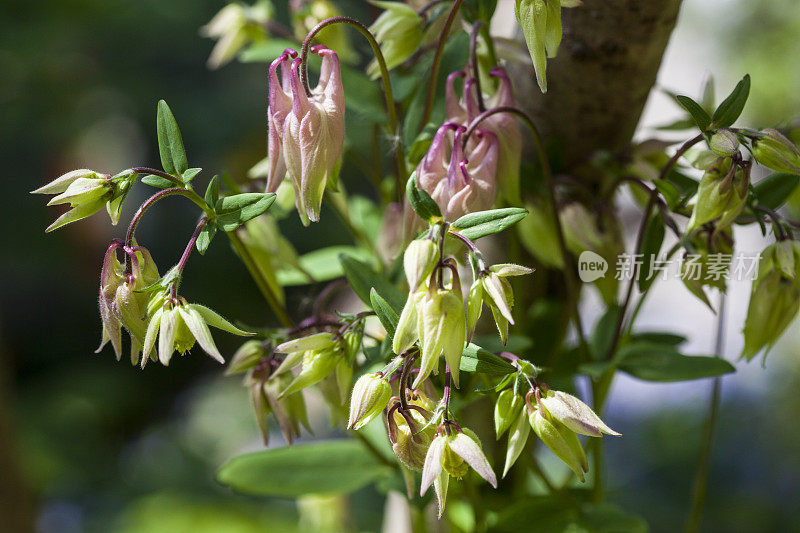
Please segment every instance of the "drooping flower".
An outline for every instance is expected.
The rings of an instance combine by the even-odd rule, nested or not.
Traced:
[[[352,391],[350,405],[350,413],[347,428],[357,430],[365,426],[380,414],[388,405],[391,395],[391,388],[387,378],[380,373],[372,373],[361,376],[356,382]]]
[[[340,362],[344,360],[344,344],[342,338],[335,338],[333,334],[328,332],[322,332],[285,342],[275,348],[276,353],[283,353],[287,355],[272,376],[278,376],[300,364],[301,370],[297,376],[281,390],[280,397],[288,395],[320,382],[334,372]]]
[[[490,308],[503,344],[507,341],[509,324],[514,324],[514,320],[511,312],[514,304],[514,298],[512,288],[506,277],[525,275],[532,273],[533,269],[514,264],[497,264],[479,273],[478,277],[474,282],[469,292],[467,313],[468,319],[468,329],[470,335],[482,313],[482,308],[484,303]]]
[[[274,192],[286,174],[291,179],[295,192],[296,205],[302,221],[306,226],[310,221],[318,221],[320,208],[325,187],[336,179],[344,141],[344,97],[338,55],[331,50],[318,45],[310,49],[322,58],[320,77],[317,86],[307,94],[300,78],[299,70],[301,63],[300,58],[292,60],[289,70],[287,83],[286,64],[294,54],[288,50],[271,64],[270,71],[269,108],[269,132],[268,153],[271,167],[268,179],[267,192]],[[277,66],[282,68],[283,81],[278,83]]]

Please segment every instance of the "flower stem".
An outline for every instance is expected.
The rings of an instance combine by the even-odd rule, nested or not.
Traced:
[[[442,30],[434,57],[430,72],[428,85],[422,118],[419,127],[421,132],[429,120],[432,112],[436,89],[438,74],[441,64],[444,48],[450,31],[463,0],[455,0],[446,20]]]
[[[703,443],[694,482],[691,508],[685,531],[689,533],[697,533],[706,497],[709,470],[712,448],[712,439],[720,404],[721,382],[721,377],[716,377],[713,383],[709,405],[709,410],[704,430]],[[721,357],[724,341],[725,299],[725,293],[721,293],[716,328],[715,355]]]
[[[399,129],[397,112],[387,66],[379,45],[369,29],[361,23],[349,17],[332,17],[318,23],[308,34],[303,43],[301,51],[301,65],[300,69],[301,79],[306,92],[310,97],[311,93],[308,82],[307,63],[308,50],[313,37],[321,30],[330,25],[340,23],[347,24],[357,29],[369,42],[376,60],[380,68],[388,117],[395,147],[396,181],[396,194],[399,200],[404,189],[406,179],[405,154]]]
[[[472,75],[475,83],[475,89],[479,111],[482,112],[486,110],[482,92],[479,71],[479,67],[477,59],[477,42],[480,30],[484,22],[480,20],[478,20],[473,24],[470,36],[470,66],[472,71]]]
[[[178,187],[185,188],[186,184],[182,181],[174,176],[165,172],[159,170],[146,167],[135,167],[127,170],[139,174],[151,174],[165,179],[173,183]]]
[[[255,261],[235,230],[226,232],[234,249],[239,256],[264,297],[278,319],[284,327],[292,328],[294,324],[286,309],[272,289],[268,282],[264,277]]]

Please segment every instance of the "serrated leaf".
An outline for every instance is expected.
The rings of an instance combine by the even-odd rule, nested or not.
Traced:
[[[748,98],[750,90],[750,77],[748,73],[736,86],[729,96],[717,107],[712,116],[712,126],[716,128],[722,128],[731,126],[737,120],[741,114]]]
[[[380,294],[393,309],[402,309],[405,304],[405,295],[394,285],[388,280],[376,272],[366,263],[358,260],[346,255],[341,255],[339,258],[345,275],[352,289],[361,300],[368,305],[371,305],[370,293],[373,288]]]
[[[330,494],[351,492],[366,486],[382,477],[392,473],[392,469],[375,459],[362,444],[354,440],[329,440],[291,446],[269,449],[234,457],[219,469],[216,478],[222,484],[244,493],[266,496],[296,497],[308,494]]]
[[[408,180],[406,188],[406,192],[410,205],[421,219],[430,223],[436,219],[442,217],[441,212],[439,207],[426,191],[418,188],[416,182],[416,172],[414,172]]]
[[[216,222],[219,227],[225,231],[233,231],[244,223],[264,213],[274,203],[276,196],[274,193],[243,193],[219,199],[216,203],[215,210],[217,214]]]
[[[510,362],[475,344],[469,343],[465,348],[462,354],[459,367],[461,371],[483,373],[497,375],[505,375],[514,372],[516,369]]]
[[[688,96],[678,95],[675,97],[678,102],[691,116],[695,123],[701,131],[705,131],[711,123],[711,118],[703,107]]]
[[[174,117],[168,105],[164,100],[159,100],[157,110],[157,132],[160,157],[164,171],[171,175],[180,176],[188,169],[188,164],[182,138],[178,127]]]
[[[370,292],[370,299],[372,307],[381,323],[386,331],[389,338],[393,338],[396,330],[399,319],[399,312],[392,308],[392,307],[373,287]]]
[[[756,196],[758,205],[774,210],[780,207],[797,187],[800,177],[794,174],[784,173],[773,173],[762,180],[753,187],[753,192]]]
[[[615,358],[619,369],[637,378],[648,381],[661,382],[674,382],[714,377],[735,371],[735,367],[723,358],[704,356],[687,356],[682,354],[673,347],[666,345],[647,342],[637,342],[622,347]]]
[[[471,240],[475,240],[482,237],[500,232],[521,220],[529,213],[525,208],[503,208],[477,212],[464,215],[453,223],[453,229]]]

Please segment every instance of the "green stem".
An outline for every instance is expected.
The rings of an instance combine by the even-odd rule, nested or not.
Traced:
[[[314,36],[321,30],[330,25],[340,23],[349,25],[355,28],[366,38],[370,45],[380,69],[388,117],[395,147],[396,181],[396,197],[400,198],[404,189],[407,173],[405,165],[405,154],[398,124],[398,117],[388,70],[383,54],[378,43],[367,27],[361,23],[349,17],[333,17],[322,21],[313,28],[306,37],[303,43],[301,53],[301,65],[300,72],[303,85],[308,95],[312,95],[308,84],[307,59],[309,46]]]
[[[285,307],[262,274],[258,266],[247,248],[235,230],[226,232],[234,249],[239,256],[264,297],[283,326],[291,329],[294,325]]]
[[[421,132],[429,120],[432,112],[435,95],[438,74],[441,64],[444,49],[449,33],[463,0],[455,0],[446,20],[439,39],[431,68],[422,118],[419,127]]]
[[[698,464],[694,482],[691,508],[685,531],[689,533],[697,533],[706,497],[709,471],[712,449],[712,439],[720,405],[721,377],[716,377],[713,383],[709,405],[709,410],[703,434],[703,445]],[[721,357],[724,340],[725,294],[721,293],[716,329],[715,356]]]

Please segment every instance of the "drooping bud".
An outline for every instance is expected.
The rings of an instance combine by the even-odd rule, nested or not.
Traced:
[[[426,292],[423,290],[410,294],[401,313],[393,341],[393,352],[399,355],[402,354],[414,345],[419,338],[418,327],[418,311],[422,304]]]
[[[264,342],[257,340],[249,340],[242,344],[238,350],[234,354],[224,375],[231,375],[243,372],[249,370],[257,365],[267,354],[265,347]]]
[[[474,333],[476,325],[482,314],[483,302],[483,288],[480,279],[474,281],[470,288],[467,299],[467,308],[466,312],[467,326],[467,338],[471,339]]]
[[[251,6],[247,6],[237,3],[230,3],[224,7],[204,26],[199,30],[202,36],[218,40],[207,61],[208,68],[215,69],[228,63],[250,42],[257,39],[262,39],[267,35],[263,27],[271,18],[273,10],[271,3],[267,0],[261,0]]]
[[[423,37],[423,19],[414,8],[401,2],[371,0],[370,3],[384,10],[370,27],[371,32],[379,44],[386,63],[386,67],[390,70],[401,64],[416,51]],[[380,77],[381,73],[376,60],[372,60],[367,69],[368,75],[374,79]]]
[[[719,158],[716,163],[705,172],[700,182],[696,196],[694,209],[687,228],[687,232],[695,229],[708,222],[719,219],[717,225],[722,228],[726,227],[732,223],[744,207],[748,192],[750,181],[749,165],[744,167],[732,164],[731,160],[727,158]]]
[[[761,132],[764,136],[755,139],[752,144],[752,153],[757,162],[771,169],[776,171],[796,174],[800,174],[800,150],[788,139],[776,130],[772,129],[766,129]]]
[[[335,343],[333,347],[322,349],[310,349],[304,352],[302,358],[302,364],[300,372],[288,386],[280,392],[279,398],[288,395],[315,384],[319,382],[331,374],[334,370],[342,357],[342,351],[340,343]]]
[[[436,265],[438,255],[438,251],[435,243],[429,239],[418,239],[409,244],[404,254],[404,268],[406,276],[411,292],[415,292],[421,281],[427,278],[431,273]]]
[[[455,294],[455,290],[435,289],[426,293],[418,311],[418,331],[421,349],[420,364],[420,370],[413,384],[414,388],[419,387],[422,382],[437,368],[440,355],[444,355],[445,361],[449,365],[454,384],[458,388],[460,361],[463,351],[466,335],[466,320],[463,301],[460,295]]]
[[[575,442],[578,438],[567,440],[568,435],[559,430],[559,422],[550,420],[545,412],[544,414],[535,406],[529,416],[529,423],[533,430],[543,443],[572,470],[581,482],[585,481],[584,472],[588,470],[585,466],[585,456],[582,451],[582,447],[579,452],[575,447]],[[576,436],[573,432],[571,436]],[[580,444],[578,441],[578,446],[580,449]]]
[[[735,133],[727,129],[717,131],[712,136],[709,143],[709,147],[713,153],[720,157],[729,157],[738,152],[739,142]]]
[[[352,392],[350,404],[350,412],[348,424],[348,429],[361,429],[379,415],[387,407],[391,394],[391,388],[386,378],[380,373],[364,374],[357,380]]]
[[[267,179],[266,192],[276,192],[279,186],[286,176],[286,165],[283,152],[284,135],[286,119],[291,111],[292,107],[291,82],[291,60],[297,56],[297,52],[287,48],[282,54],[271,63],[268,76],[268,159],[269,167]],[[281,77],[279,80],[277,72],[279,66],[281,70]]]
[[[541,403],[552,417],[572,431],[584,435],[600,438],[603,433],[616,436],[622,435],[613,430],[604,423],[590,407],[577,398],[564,392],[548,390],[540,399]]]
[[[503,478],[505,476],[516,461],[524,448],[531,429],[528,415],[525,409],[521,409],[518,414],[516,419],[509,433],[507,450],[503,474]]]
[[[513,389],[504,389],[498,396],[494,412],[494,420],[497,438],[499,439],[516,421],[525,403],[523,398],[515,393]]]

